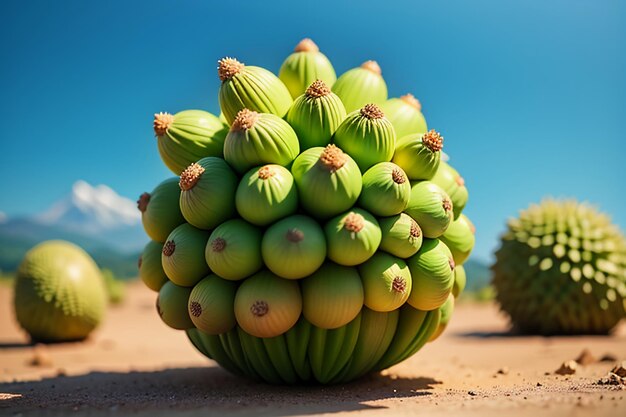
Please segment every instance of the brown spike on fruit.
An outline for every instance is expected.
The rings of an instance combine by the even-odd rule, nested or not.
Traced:
[[[294,49],[294,52],[317,52],[319,51],[319,47],[309,38],[303,38]]]
[[[153,126],[154,130],[156,136],[161,136],[165,134],[170,126],[174,121],[174,117],[172,114],[165,112],[161,112],[159,113],[155,113],[154,116]]]
[[[443,147],[443,137],[437,132],[433,129],[423,135],[422,142],[430,151],[435,152],[441,151]]]
[[[305,94],[309,98],[318,98],[326,96],[330,94],[331,90],[323,81],[318,79],[310,85],[307,89]]]
[[[408,94],[401,96],[400,99],[407,104],[413,107],[419,111],[421,111],[421,104],[418,99],[413,96],[412,94],[408,93]]]
[[[374,119],[382,119],[384,116],[383,110],[375,104],[371,103],[364,106],[364,107],[360,109],[360,113],[362,116],[367,118],[371,120]]]
[[[362,68],[366,69],[376,74],[381,75],[382,75],[382,71],[379,65],[376,61],[372,60],[368,60],[361,65],[361,69]]]
[[[252,111],[248,109],[244,108],[238,112],[236,118],[235,118],[231,127],[231,131],[242,131],[251,129],[259,118],[259,113]]]
[[[197,163],[193,163],[181,173],[179,184],[181,190],[186,191],[190,190],[194,187],[205,170],[206,169]]]
[[[240,62],[234,58],[226,57],[219,60],[218,63],[218,75],[221,81],[225,81],[230,79],[241,71],[245,66],[244,64]]]

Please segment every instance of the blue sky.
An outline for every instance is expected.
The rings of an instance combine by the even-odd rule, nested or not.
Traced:
[[[470,189],[470,203],[466,212],[478,227],[476,257],[488,260],[507,218],[546,195],[573,197],[597,204],[626,231],[626,5],[618,0],[592,1],[418,1],[319,1],[306,7],[289,1],[263,2],[155,1],[91,1],[4,1],[0,40],[0,124],[0,211],[15,216],[41,211],[67,192],[76,179],[107,185],[132,199],[170,175],[160,161],[151,127],[153,112],[200,108],[218,113],[216,61],[226,55],[276,71],[301,37],[312,37],[340,73],[370,58],[379,61],[392,96],[412,92],[421,100],[429,126],[442,132],[452,164],[463,174]]]

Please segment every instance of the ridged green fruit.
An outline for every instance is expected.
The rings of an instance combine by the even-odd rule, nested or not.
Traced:
[[[426,133],[414,134],[409,135],[399,138],[396,144],[392,161],[402,168],[411,180],[429,180],[434,177],[441,163],[441,151],[443,147],[443,137],[433,129]]]
[[[546,335],[557,334],[606,334],[626,315],[626,239],[618,227],[611,223],[610,218],[591,205],[570,200],[557,200],[547,199],[520,212],[519,218],[509,220],[507,229],[502,237],[501,246],[496,253],[496,261],[492,267],[496,297],[503,311],[509,315],[514,326],[521,332]]]
[[[288,110],[292,103],[292,98],[287,88],[278,77],[264,68],[253,66],[247,66],[233,58],[226,57],[218,62],[218,75],[222,83],[219,90],[219,102],[221,110],[229,125],[233,123],[239,111],[246,109],[262,113],[270,113],[282,118]]]
[[[229,280],[241,280],[253,274],[261,269],[263,265],[261,254],[261,245],[262,233],[260,229],[240,219],[233,219],[220,224],[211,234],[205,248],[205,259],[211,271],[223,278]]]
[[[453,256],[456,265],[460,265],[464,263],[470,255],[475,243],[475,227],[465,215],[461,215],[457,220],[453,221],[444,233],[439,239],[449,248]]]
[[[147,287],[154,291],[158,292],[163,285],[169,280],[163,269],[161,257],[162,257],[163,244],[159,242],[149,241],[139,258],[138,267],[139,265],[139,277]]]
[[[209,230],[235,215],[235,194],[238,183],[238,178],[225,161],[221,158],[207,157],[192,164],[182,172],[179,183],[181,191],[180,198],[180,206],[182,214],[189,224],[201,229]]]
[[[353,320],[359,313],[363,305],[364,296],[362,283],[356,268],[343,266],[327,262],[313,274],[302,281],[303,316],[315,326],[325,329],[334,329],[342,326]]]
[[[171,282],[167,282],[162,287],[157,298],[156,305],[157,312],[164,323],[170,327],[177,330],[186,330],[195,327],[188,313],[188,301],[192,288],[178,286]]]
[[[247,221],[256,225],[265,226],[296,212],[298,207],[298,200],[296,188],[291,171],[279,165],[271,164],[257,168],[253,168],[244,175],[237,188],[235,202],[238,213]]]
[[[364,291],[364,302],[365,306],[375,311],[384,312],[388,312],[396,309],[405,303],[411,293],[412,281],[409,269],[404,260],[395,257],[384,252],[378,252],[358,268],[362,280]]]
[[[188,304],[188,312],[191,319],[196,328],[207,334],[219,334],[227,332],[236,326],[236,321],[234,311],[234,301],[237,288],[237,284],[233,282],[225,280],[215,275],[209,275],[196,284],[189,295]]]
[[[466,282],[467,278],[465,268],[461,265],[455,265],[454,274],[454,282],[452,292],[453,296],[456,298],[463,292],[466,286]]]
[[[431,342],[435,340],[443,333],[447,326],[452,316],[454,310],[455,304],[455,297],[451,293],[448,298],[444,304],[439,308],[441,315],[440,321],[436,331],[432,334],[428,341]]]
[[[467,203],[468,199],[468,191],[465,186],[465,182],[458,172],[447,163],[442,160],[435,175],[430,181],[440,186],[450,197],[453,204],[454,220],[458,219]]]
[[[423,239],[422,231],[417,222],[404,212],[399,215],[378,219],[379,225],[381,229],[382,238],[379,248],[380,249],[400,258],[406,259],[417,253],[421,247]]]
[[[303,94],[309,85],[317,80],[321,80],[329,85],[333,85],[336,80],[336,73],[331,63],[325,55],[319,51],[318,47],[310,38],[305,38],[296,46],[293,53],[286,58],[279,71],[279,78],[285,85],[294,99]]]
[[[185,110],[173,115],[163,112],[154,115],[153,127],[157,138],[158,150],[165,165],[173,172],[178,175],[192,163],[209,156],[222,157],[224,140],[229,128],[217,117],[210,113],[200,110]]]
[[[179,178],[171,178],[162,182],[150,193],[142,193],[137,202],[137,206],[141,213],[142,223],[145,231],[152,240],[163,243],[174,228],[185,222],[185,220],[181,212],[179,203],[180,195]]]
[[[401,213],[407,206],[409,202],[411,194],[411,185],[404,171],[398,166],[390,162],[381,162],[368,169],[363,176],[363,188],[357,204],[377,216],[392,216]]]
[[[68,242],[62,241],[47,241],[37,245],[28,251],[18,268],[15,282],[14,307],[17,320],[20,325],[30,336],[33,341],[54,342],[81,340],[87,337],[101,322],[107,302],[107,295],[100,270],[90,256],[80,248]]]
[[[298,190],[300,205],[314,217],[325,219],[346,211],[355,204],[362,190],[362,180],[361,173],[355,161],[339,148],[332,144],[323,148],[317,147],[306,150],[297,157],[293,164],[291,170]]]
[[[301,151],[314,147],[325,146],[330,143],[332,136],[346,116],[346,112],[343,104],[338,96],[331,92],[330,88],[322,80],[317,80],[308,87],[304,94],[296,98],[292,106],[289,110],[286,116],[286,121],[292,126],[298,137]]]
[[[255,167],[266,164],[275,164],[286,166],[290,164],[300,152],[299,143],[296,134],[290,125],[278,116],[267,113],[259,113],[246,109],[242,109],[237,114],[226,137],[224,145],[224,158],[238,173],[242,174]]]
[[[419,252],[407,261],[412,277],[412,290],[407,302],[412,306],[420,310],[428,311],[437,309],[445,302],[452,290],[454,283],[454,272],[455,265],[449,250],[442,242],[437,239],[425,239]]]
[[[438,186],[429,181],[412,182],[411,198],[405,212],[415,220],[419,225],[425,238],[438,238],[448,229],[453,217],[453,207],[449,196]]]
[[[328,221],[324,228],[328,249],[328,258],[334,262],[341,265],[350,266],[361,264],[371,257],[375,253],[379,246],[382,238],[381,230],[375,217],[363,209],[353,208],[350,212],[344,213]]]
[[[234,311],[238,323],[244,331],[253,336],[264,338],[275,337],[289,330],[298,320],[302,311],[302,299],[299,287],[297,282],[281,278],[268,271],[262,271],[243,281],[236,293]]]
[[[392,98],[383,103],[381,107],[388,119],[394,127],[397,137],[401,138],[407,135],[414,134],[425,133],[428,131],[426,121],[421,111],[421,103],[411,94],[407,94],[398,98]]]
[[[205,249],[209,236],[209,232],[198,229],[188,224],[183,224],[172,231],[163,247],[162,256],[162,261],[163,269],[170,280],[176,285],[188,287],[194,286],[197,282],[209,273],[209,268],[205,260]]]
[[[370,103],[365,105],[357,111],[350,112],[334,133],[332,141],[351,156],[358,165],[360,170],[364,172],[377,163],[391,161],[396,145],[396,135],[393,126],[385,117],[381,109],[375,104]]]
[[[297,279],[310,275],[318,269],[325,260],[327,251],[326,238],[322,229],[316,221],[304,215],[294,215],[281,220],[269,227],[264,234],[262,241],[262,256],[266,266],[274,273],[282,278]]]
[[[366,61],[359,67],[351,69],[340,76],[334,84],[332,88],[333,92],[340,97],[348,113],[361,108],[368,103],[383,104],[387,99],[387,87],[382,75],[381,67],[374,61]]]

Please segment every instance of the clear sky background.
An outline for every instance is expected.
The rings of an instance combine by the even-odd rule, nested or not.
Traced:
[[[626,231],[626,5],[621,0],[431,1],[229,1],[5,1],[0,29],[0,211],[14,217],[39,212],[68,192],[76,179],[107,185],[131,199],[171,175],[160,161],[151,125],[153,112],[201,108],[218,114],[216,61],[226,55],[276,71],[301,37],[312,37],[340,73],[370,58],[380,63],[392,97],[412,91],[421,101],[429,126],[442,132],[452,164],[462,173],[471,192],[467,213],[477,226],[476,258],[489,260],[507,218],[544,196],[573,197],[595,203]]]

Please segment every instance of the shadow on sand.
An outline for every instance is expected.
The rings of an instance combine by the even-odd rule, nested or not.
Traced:
[[[92,415],[97,414],[107,414],[113,411],[128,412],[138,415],[202,414],[227,415],[284,416],[352,411],[381,408],[367,403],[376,400],[390,398],[410,398],[430,395],[429,390],[441,382],[428,377],[410,378],[395,378],[374,374],[351,383],[325,387],[321,386],[271,386],[232,375],[219,367],[197,367],[170,369],[152,372],[131,372],[127,373],[93,372],[85,375],[50,378],[35,382],[0,384],[0,414],[53,414],[64,415],[71,411]]]

